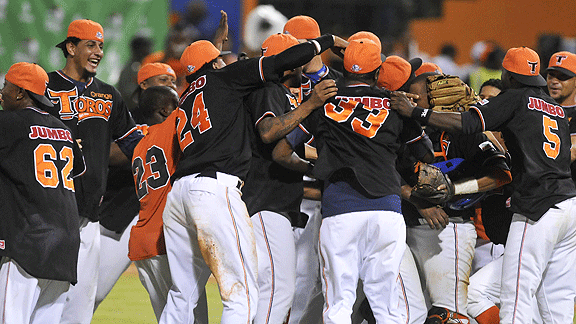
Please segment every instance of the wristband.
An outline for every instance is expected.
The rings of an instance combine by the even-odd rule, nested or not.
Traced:
[[[427,124],[432,112],[432,110],[418,107],[414,107],[411,114],[411,118],[414,119],[424,125],[428,125]]]
[[[472,180],[468,180],[461,183],[455,183],[454,186],[454,194],[457,195],[476,193],[477,193],[479,188],[478,181],[475,179],[470,179]]]
[[[305,76],[309,79],[315,84],[319,82],[323,77],[327,75],[328,71],[328,69],[324,63],[322,67],[319,71],[312,73],[304,73]]]
[[[313,44],[314,44],[317,51],[316,50],[316,55],[320,54],[321,53],[331,47],[334,46],[334,37],[330,34],[325,34],[315,39],[308,41]]]

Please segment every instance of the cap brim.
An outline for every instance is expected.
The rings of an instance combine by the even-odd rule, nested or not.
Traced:
[[[222,56],[232,54],[232,51],[221,51],[219,56]]]
[[[546,81],[540,74],[532,76],[528,76],[508,71],[516,81],[529,86],[537,86],[542,87],[547,85]]]
[[[66,43],[66,40],[61,41],[63,42],[58,43],[55,47],[61,48],[65,48],[64,47]]]
[[[382,62],[385,62],[386,61],[386,57],[382,52],[381,54],[381,58]]]
[[[44,95],[40,95],[30,92],[32,91],[27,91],[29,95],[44,105],[49,107],[53,107],[54,106],[52,102],[46,97]]]
[[[397,90],[401,90],[407,91],[406,87],[412,83],[415,77],[415,71],[419,69],[421,66],[423,62],[421,58],[414,58],[408,61],[411,66],[411,72],[409,77],[404,84]]]
[[[554,66],[547,68],[546,71],[547,72],[551,70],[554,70],[562,73],[568,76],[572,77],[576,77],[576,73],[573,72],[565,68],[557,66]]]

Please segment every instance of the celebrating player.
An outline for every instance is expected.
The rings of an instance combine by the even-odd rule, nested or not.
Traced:
[[[49,78],[46,95],[54,103],[54,107],[41,107],[63,121],[70,129],[75,138],[80,139],[86,163],[86,173],[75,181],[80,224],[81,247],[78,262],[78,284],[71,287],[62,316],[62,323],[90,323],[94,307],[98,276],[100,245],[99,209],[98,207],[105,191],[110,148],[110,142],[114,140],[125,155],[131,157],[133,149],[142,135],[137,129],[119,92],[113,87],[94,77],[103,55],[104,38],[102,25],[90,20],[75,20],[69,25],[66,39],[56,46],[62,49],[67,62],[63,69],[48,74]]]
[[[205,285],[211,272],[218,282],[223,305],[222,323],[250,323],[254,318],[258,293],[257,282],[257,262],[255,241],[251,223],[244,203],[241,199],[241,187],[248,171],[251,152],[243,100],[251,92],[267,81],[278,81],[285,71],[293,69],[306,63],[316,55],[333,46],[343,47],[347,42],[331,35],[325,35],[308,42],[295,46],[277,55],[238,61],[223,68],[217,59],[221,52],[208,41],[198,41],[191,44],[182,54],[181,63],[187,68],[190,85],[181,97],[177,115],[177,135],[183,155],[173,176],[174,180],[173,190],[169,193],[163,216],[166,245],[173,284],[160,323],[191,323],[195,320],[190,308],[196,305],[200,288]]]
[[[258,258],[258,275],[259,297],[256,316],[254,323],[284,323],[291,307],[295,289],[295,246],[292,225],[297,223],[300,216],[300,205],[303,193],[302,173],[289,170],[273,162],[271,154],[277,140],[270,142],[271,138],[282,137],[297,126],[314,109],[321,106],[327,98],[336,94],[337,89],[333,80],[326,80],[316,85],[308,100],[298,106],[296,97],[288,89],[300,87],[302,70],[298,68],[290,71],[286,71],[279,82],[269,82],[263,87],[251,93],[246,100],[246,107],[250,114],[250,122],[254,129],[254,138],[251,163],[242,195],[252,220],[255,235]],[[270,57],[298,44],[297,39],[288,34],[275,34],[267,38],[262,45],[263,56]],[[289,118],[296,112],[301,110],[306,111],[297,119]],[[274,122],[281,125],[276,131],[273,126]]]
[[[1,92],[0,101],[4,111],[0,111],[0,197],[3,210],[0,222],[0,322],[5,323],[59,323],[69,287],[77,282],[77,263],[80,240],[78,228],[79,220],[75,196],[75,184],[72,178],[84,172],[83,158],[70,130],[58,119],[37,108],[41,105],[48,106],[53,105],[44,95],[48,76],[42,68],[35,64],[21,62],[11,66],[5,77],[4,87]]]
[[[510,210],[514,212],[503,257],[500,323],[530,323],[532,313],[532,296],[536,295],[539,311],[545,322],[558,323],[569,323],[573,320],[574,304],[576,252],[576,190],[570,175],[570,143],[568,125],[565,110],[539,88],[547,84],[540,74],[540,60],[537,52],[525,47],[508,49],[502,64],[502,82],[506,91],[488,101],[482,101],[465,113],[441,113],[418,107],[413,107],[403,93],[393,93],[393,107],[406,116],[410,116],[428,124],[449,131],[469,134],[486,130],[501,129],[512,158],[513,191],[510,201]]]

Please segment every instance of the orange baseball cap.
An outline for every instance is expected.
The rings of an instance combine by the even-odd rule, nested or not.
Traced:
[[[381,42],[378,36],[371,32],[367,31],[360,31],[348,37],[348,42],[350,42],[353,40],[357,39],[366,38],[371,40],[377,44],[381,52]]]
[[[510,72],[513,78],[517,81],[526,85],[533,86],[546,86],[546,81],[540,74],[540,60],[538,54],[533,50],[527,47],[518,47],[516,48],[510,48],[503,59],[502,66],[506,71]]]
[[[441,74],[443,73],[441,68],[436,64],[431,62],[424,62],[415,72],[415,76],[417,76],[424,73],[431,72],[435,72]]]
[[[160,63],[148,63],[141,67],[137,75],[137,80],[138,84],[142,83],[142,82],[151,77],[159,75],[170,75],[177,79],[177,77],[173,69],[168,64]]]
[[[29,94],[46,106],[52,107],[53,105],[48,98],[44,96],[49,79],[47,74],[44,69],[35,63],[20,62],[12,65],[5,76],[5,80],[19,87],[29,91]]]
[[[284,26],[283,33],[291,35],[298,39],[312,39],[320,37],[321,35],[319,26],[315,19],[309,16],[299,15],[292,18],[288,20]]]
[[[576,76],[576,54],[570,52],[564,51],[554,53],[550,59],[548,67],[546,71],[555,70],[567,75],[567,76],[574,77]]]
[[[346,49],[344,53],[344,67],[348,72],[355,73],[369,73],[380,67],[382,61],[378,45],[370,39],[363,38],[351,41]]]
[[[180,63],[185,67],[187,75],[193,74],[199,70],[205,64],[215,59],[220,55],[220,51],[210,42],[206,40],[200,40],[194,42],[185,49],[180,59]]]
[[[261,50],[262,52],[262,56],[270,56],[278,54],[287,49],[295,45],[299,44],[298,40],[293,36],[289,34],[282,34],[278,33],[270,36],[263,42]]]
[[[387,57],[385,61],[381,65],[381,69],[377,83],[378,87],[385,88],[392,91],[395,91],[403,87],[411,81],[415,76],[415,71],[421,67],[423,61],[419,58],[415,58],[408,61],[396,55],[392,55]]]
[[[78,38],[82,40],[92,40],[97,41],[104,42],[103,31],[102,26],[98,23],[91,20],[85,19],[81,19],[79,20],[75,20],[71,22],[68,28],[67,37],[74,37]],[[65,44],[66,40],[64,40],[55,47],[61,47]]]

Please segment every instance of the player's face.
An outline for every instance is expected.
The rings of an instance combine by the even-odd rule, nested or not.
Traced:
[[[576,77],[571,77],[559,71],[550,70],[547,75],[547,86],[551,97],[561,104],[569,98],[575,99],[574,98],[576,95]]]
[[[175,78],[171,75],[158,75],[149,78],[143,81],[140,85],[143,91],[144,90],[150,87],[155,86],[167,86],[175,90],[177,89],[176,86],[176,78]]]
[[[416,103],[418,107],[425,108],[425,109],[430,108],[425,82],[417,82],[410,85],[409,90],[410,93],[415,94],[419,96],[419,99],[415,100],[415,104]]]
[[[73,47],[73,62],[77,70],[79,70],[83,76],[92,76],[96,74],[98,65],[103,57],[103,42],[91,40],[81,40],[77,45]]]
[[[162,106],[155,110],[154,114],[152,116],[147,122],[149,126],[161,123],[166,120],[169,115],[175,110],[178,102],[178,97],[175,91],[173,98],[167,98],[164,102]]]
[[[493,86],[487,85],[483,87],[482,88],[479,95],[481,99],[489,99],[494,97],[498,95],[501,91],[501,90]]]
[[[4,86],[0,91],[0,104],[4,110],[9,111],[14,110],[18,107],[16,98],[19,88],[15,85],[5,80]]]

